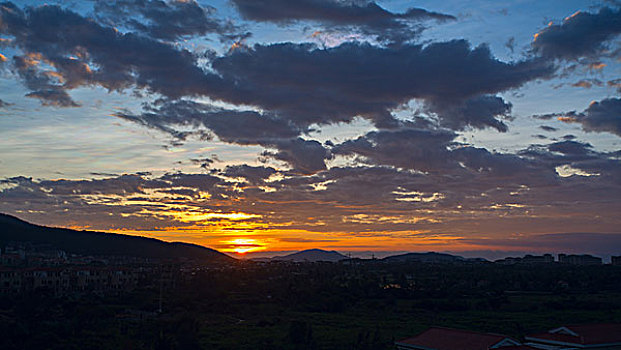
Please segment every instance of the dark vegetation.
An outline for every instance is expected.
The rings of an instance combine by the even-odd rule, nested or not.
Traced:
[[[616,266],[572,266],[553,264],[543,266],[472,264],[389,263],[378,261],[368,261],[364,263],[268,263],[238,262],[224,266],[181,270],[175,274],[174,283],[167,283],[162,289],[163,313],[155,313],[161,296],[157,281],[135,291],[115,296],[87,295],[57,298],[42,292],[26,295],[4,296],[0,302],[0,349],[332,349],[391,349],[394,340],[414,335],[432,325],[445,326],[501,333],[520,338],[526,334],[566,324],[608,322],[621,322],[621,268]]]
[[[621,267],[609,265],[579,266],[554,263],[505,265],[456,259],[439,259],[433,254],[422,255],[434,262],[406,260],[346,260],[335,263],[255,262],[221,258],[221,253],[191,245],[173,245],[155,240],[90,232],[82,232],[33,226],[7,216],[0,216],[0,242],[22,240],[48,243],[72,253],[133,255],[154,257],[145,270],[157,272],[143,275],[138,288],[112,294],[93,291],[58,296],[46,289],[0,296],[0,349],[300,349],[393,349],[394,340],[412,336],[430,326],[444,326],[505,334],[520,339],[525,335],[568,324],[611,322],[621,322]],[[171,265],[171,258],[185,257]]]

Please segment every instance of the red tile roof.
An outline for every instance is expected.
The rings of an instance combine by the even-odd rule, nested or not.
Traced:
[[[445,350],[487,350],[492,346],[507,338],[506,336],[497,334],[482,333],[463,330],[437,327],[433,327],[414,337],[402,340],[397,342],[399,344],[405,344],[428,349]]]
[[[576,336],[564,333],[552,333],[550,332],[530,335],[526,338],[533,341],[533,338],[544,340],[567,343],[571,344],[588,345],[604,344],[621,343],[621,324],[592,324],[586,325],[565,326],[565,328],[578,335]]]

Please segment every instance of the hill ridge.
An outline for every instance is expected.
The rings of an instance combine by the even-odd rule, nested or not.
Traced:
[[[128,256],[146,258],[157,258],[161,259],[172,258],[204,259],[214,261],[234,261],[235,259],[214,249],[195,244],[182,242],[167,242],[154,238],[96,231],[89,231],[85,230],[79,231],[70,229],[44,226],[30,223],[17,217],[8,214],[0,213],[0,243],[3,247],[10,242],[29,242],[39,244],[47,244],[70,253],[85,255],[120,256]]]
[[[271,260],[278,261],[289,261],[304,262],[302,261],[316,262],[323,261],[334,262],[346,259],[348,259],[348,257],[334,250],[330,250],[330,251],[317,248],[313,248],[305,250],[282,256],[278,256],[271,258]]]

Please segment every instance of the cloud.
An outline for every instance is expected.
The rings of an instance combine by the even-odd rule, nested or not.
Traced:
[[[144,189],[162,187],[168,185],[160,181],[151,180],[140,174],[128,174],[104,179],[80,180],[67,180],[63,179],[57,180],[47,180],[39,181],[38,184],[45,192],[57,195],[84,195],[107,194],[127,195],[132,194],[144,194]]]
[[[267,151],[263,152],[263,156],[269,157],[286,162],[293,167],[294,171],[304,174],[312,174],[326,169],[325,160],[331,158],[331,152],[318,142],[314,140],[305,140],[300,137],[295,139],[281,140],[275,140],[270,144],[267,143],[263,146],[271,146],[275,147],[279,150],[275,152]]]
[[[233,166],[211,170],[210,174],[171,173],[156,177],[149,174],[130,174],[91,180],[34,180],[22,177],[0,180],[0,204],[5,212],[14,213],[36,222],[59,225],[69,222],[90,222],[95,229],[131,227],[136,230],[197,229],[206,232],[222,228],[218,222],[225,222],[228,215],[251,222],[259,229],[284,231],[297,230],[328,233],[342,238],[352,236],[421,237],[425,233],[434,236],[449,234],[474,238],[479,234],[501,235],[511,232],[539,232],[569,225],[578,230],[595,227],[602,232],[619,226],[618,215],[620,190],[618,184],[621,168],[615,154],[596,153],[588,144],[553,143],[520,155],[491,153],[483,149],[453,143],[450,131],[406,130],[380,131],[368,136],[369,146],[359,140],[348,144],[350,152],[364,152],[366,166],[334,167],[309,174],[298,171],[281,171],[268,167]],[[389,132],[404,140],[412,139],[412,148],[404,148],[391,156]],[[558,176],[554,168],[563,164],[597,176]],[[435,163],[425,156],[425,152],[445,152],[446,157]],[[416,160],[415,166],[399,169],[387,163],[400,164],[408,159]],[[444,141],[434,142],[433,134]],[[428,171],[412,171],[424,167]],[[418,158],[408,155],[418,152]]]
[[[204,127],[216,134],[221,141],[243,145],[260,145],[267,148],[276,148],[276,152],[268,151],[263,152],[262,156],[283,161],[290,165],[294,170],[302,173],[309,174],[326,169],[325,160],[331,157],[331,153],[318,142],[313,140],[305,140],[298,137],[304,130],[297,127],[286,120],[269,113],[263,114],[252,111],[227,110],[209,105],[184,100],[159,102],[159,105],[147,108],[148,112],[138,115],[134,115],[128,112],[117,112],[115,116],[149,127],[166,132],[177,138],[183,139],[192,134],[205,135],[195,128]],[[195,131],[177,131],[185,126],[193,126]]]
[[[69,107],[80,107],[81,105],[73,100],[64,90],[51,88],[47,90],[41,90],[30,92],[25,96],[40,99],[43,106]]]
[[[585,88],[589,89],[594,86],[603,86],[603,82],[598,79],[582,79],[577,82],[572,84],[573,87],[578,87]]]
[[[558,128],[553,127],[544,125],[540,125],[542,126],[539,126],[539,128],[545,131],[549,132],[553,132],[558,131]]]
[[[215,75],[206,73],[196,65],[196,57],[188,51],[133,33],[121,33],[113,28],[103,26],[74,12],[55,6],[28,7],[24,12],[12,3],[6,3],[0,9],[1,33],[15,37],[11,43],[21,49],[26,55],[14,57],[16,69],[26,84],[33,92],[33,97],[41,98],[51,104],[72,105],[67,99],[66,91],[81,86],[99,85],[109,90],[120,91],[131,87],[144,89],[174,98],[196,94],[197,90],[206,91],[220,84],[220,79]],[[48,71],[47,66],[54,68]]]
[[[159,180],[164,181],[169,186],[162,186],[165,187],[185,187],[207,192],[213,192],[215,185],[222,181],[220,178],[211,175],[205,174],[192,174],[176,173],[174,174],[167,174],[162,176]]]
[[[510,114],[512,105],[499,96],[482,95],[471,98],[464,101],[451,103],[443,99],[431,100],[426,107],[428,111],[437,115],[442,125],[454,130],[463,130],[469,127],[477,129],[482,129],[488,127],[494,128],[501,132],[505,132],[509,129],[506,124],[497,118],[510,118]]]
[[[274,168],[261,166],[256,167],[243,164],[244,165],[227,166],[223,172],[225,176],[235,178],[241,177],[251,184],[263,184],[268,178],[274,174],[276,174],[276,170]]]
[[[604,55],[608,55],[609,49],[608,42],[621,33],[621,10],[604,7],[596,13],[578,12],[566,18],[559,24],[551,24],[536,34],[532,46],[534,51],[545,57],[566,60],[576,60],[582,58],[590,58],[595,60]]]
[[[403,130],[371,132],[354,140],[347,141],[334,147],[331,151],[337,155],[357,155],[362,163],[371,165],[392,166],[399,168],[419,171],[429,174],[441,176],[461,176],[472,179],[472,177],[483,178],[490,183],[495,182],[504,182],[507,186],[511,181],[518,180],[515,176],[530,176],[533,181],[546,177],[550,170],[542,168],[524,158],[511,154],[493,153],[483,148],[479,148],[453,141],[457,135],[447,130],[401,129]]]
[[[339,155],[355,155],[361,157],[364,163],[376,165],[390,165],[398,168],[418,170],[428,172],[437,172],[446,169],[450,164],[448,146],[457,135],[448,131],[435,130],[403,129],[404,130],[371,132],[354,140],[347,141],[334,147],[333,153]]]
[[[31,54],[20,56],[14,56],[13,59],[14,66],[18,74],[23,80],[26,86],[33,91],[25,96],[40,99],[43,105],[62,107],[79,107],[80,105],[72,99],[64,89],[62,85],[55,83],[54,76],[49,74],[49,71],[39,71],[38,66],[43,58],[37,54]]]
[[[436,20],[440,21],[455,20],[454,16],[425,10],[418,8],[411,8],[402,13],[393,13],[383,8],[373,1],[305,0],[292,1],[282,0],[232,0],[242,16],[246,19],[255,21],[266,22],[286,23],[298,21],[312,21],[319,22],[330,27],[357,27],[365,33],[378,36],[379,40],[402,41],[411,40],[421,29],[417,24],[426,20]]]
[[[621,136],[621,99],[617,98],[608,98],[600,101],[594,101],[581,113],[572,112],[564,114],[559,118],[563,121],[568,122],[573,122],[581,124],[583,129],[588,132],[608,132],[616,135]]]
[[[263,116],[279,121],[270,126],[267,119],[261,119],[262,126],[292,129],[291,137],[313,124],[328,124],[351,121],[356,117],[368,118],[378,127],[393,128],[399,125],[392,114],[393,110],[414,99],[423,100],[428,112],[434,114],[443,125],[455,129],[492,127],[504,132],[506,125],[500,120],[508,115],[511,105],[494,94],[521,87],[526,82],[550,77],[555,69],[545,60],[534,58],[508,63],[494,58],[486,45],[472,48],[466,40],[458,40],[425,45],[407,44],[386,47],[350,42],[331,48],[319,48],[310,44],[285,43],[241,48],[221,56],[209,55],[211,67],[200,67],[197,55],[168,43],[134,33],[123,33],[71,11],[55,6],[28,7],[24,11],[9,2],[0,9],[3,33],[14,37],[13,43],[23,51],[25,55],[15,57],[15,66],[26,85],[32,91],[30,96],[42,99],[44,103],[65,106],[76,106],[66,91],[83,86],[101,86],[109,90],[141,89],[173,99],[203,96],[237,105],[249,105],[264,110]],[[227,125],[217,124],[223,119],[210,118],[210,128],[225,138]],[[257,119],[251,115],[246,114],[247,123]],[[179,138],[185,135],[177,130]]]
[[[553,152],[557,152],[561,153],[565,155],[586,155],[590,153],[592,148],[591,144],[578,142],[574,141],[566,140],[567,141],[556,142],[548,145],[548,149]]]
[[[99,0],[95,2],[94,10],[99,19],[108,24],[116,26],[123,25],[154,38],[170,41],[175,41],[187,37],[215,33],[224,37],[232,35],[239,30],[232,22],[226,22],[215,17],[216,9],[209,6],[204,7],[192,0],[188,1],[176,0],[169,1],[155,0],[117,0],[113,1]]]
[[[302,128],[314,123],[325,124],[350,121],[356,116],[367,118],[380,127],[394,127],[398,125],[391,114],[392,110],[413,99],[419,99],[428,102],[429,110],[438,113],[440,120],[453,127],[462,128],[467,125],[477,128],[488,126],[504,130],[504,124],[495,118],[495,114],[505,114],[511,106],[497,97],[488,95],[516,88],[529,81],[549,77],[553,72],[553,67],[543,60],[536,59],[507,63],[495,59],[487,46],[471,47],[467,41],[458,40],[426,45],[404,45],[396,47],[381,47],[368,44],[351,42],[331,48],[321,49],[308,44],[283,44],[259,45],[216,58],[211,65],[227,81],[234,81],[237,89],[228,96],[219,95],[221,99],[237,104],[255,105],[287,118]]]
[[[142,114],[134,115],[127,111],[122,111],[114,114],[118,117],[169,133],[183,139],[193,132],[181,132],[176,129],[190,126],[196,129],[202,127],[208,128],[216,134],[221,141],[244,145],[270,143],[272,139],[291,138],[297,137],[303,130],[272,114],[240,110],[229,110],[202,103],[186,100],[160,100],[156,104],[148,106]]]

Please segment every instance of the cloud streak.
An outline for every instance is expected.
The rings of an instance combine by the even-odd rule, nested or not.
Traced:
[[[375,36],[381,41],[400,42],[411,40],[422,30],[421,22],[430,20],[443,21],[456,20],[454,16],[425,10],[420,8],[411,8],[402,13],[393,13],[383,8],[374,1],[305,0],[294,1],[280,0],[232,0],[240,13],[245,19],[262,22],[272,22],[283,24],[300,21],[312,21],[321,23],[329,28],[352,27],[360,29],[363,33]]]

